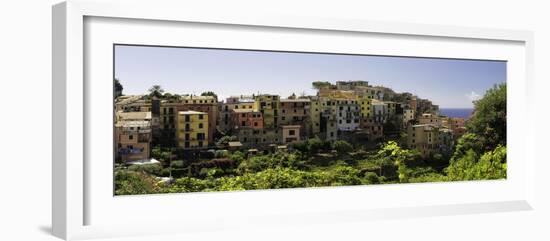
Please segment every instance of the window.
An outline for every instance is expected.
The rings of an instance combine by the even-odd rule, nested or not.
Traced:
[[[198,142],[198,147],[203,147],[203,142],[201,141]]]
[[[242,116],[240,117],[246,117],[246,114],[244,113],[240,115]]]
[[[254,126],[258,126],[258,122],[254,122]]]
[[[295,130],[289,130],[289,135],[295,135]]]
[[[190,116],[189,115],[185,115],[185,121],[188,122],[190,121]]]
[[[246,126],[246,121],[242,121],[241,124],[241,126]]]
[[[203,127],[203,123],[199,123],[199,129],[202,129]]]
[[[133,135],[129,135],[128,139],[129,137],[129,140],[133,140]]]
[[[199,114],[199,119],[202,119],[200,120],[204,119],[204,116],[202,114]]]

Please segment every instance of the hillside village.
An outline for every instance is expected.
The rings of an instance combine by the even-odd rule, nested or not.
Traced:
[[[152,148],[156,146],[173,148],[184,157],[194,158],[209,150],[239,150],[252,153],[289,148],[289,144],[314,138],[329,141],[343,140],[372,149],[384,141],[393,140],[410,149],[416,149],[424,158],[437,153],[447,153],[452,150],[455,140],[465,133],[465,119],[448,117],[439,115],[439,107],[427,99],[423,99],[411,93],[397,93],[387,87],[370,85],[367,81],[338,81],[333,84],[328,82],[313,82],[314,87],[318,90],[316,96],[300,96],[292,95],[285,98],[274,94],[259,94],[232,96],[224,100],[218,100],[216,95],[178,95],[166,93],[162,95],[149,94],[143,95],[118,96],[115,100],[115,155],[117,160],[123,162],[145,162],[151,159]]]

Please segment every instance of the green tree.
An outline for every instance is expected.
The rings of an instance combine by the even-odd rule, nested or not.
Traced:
[[[148,90],[149,92],[149,97],[154,97],[161,98],[163,97],[164,89],[159,85],[154,85]]]
[[[331,88],[332,86],[332,84],[330,82],[326,81],[314,81],[316,82],[312,82],[312,86],[313,88],[318,90],[324,88]]]
[[[215,95],[215,93],[211,91],[209,91],[201,93],[201,96],[213,96],[217,101],[217,97],[218,97],[216,93]]]
[[[506,84],[499,84],[501,85],[496,85],[491,89],[489,89],[481,99],[474,102],[475,107],[473,115],[467,122],[467,127],[468,131],[479,136],[484,146],[485,150],[493,150],[496,146],[501,145],[505,146],[506,144]]]
[[[461,158],[466,155],[467,152],[471,150],[475,153],[482,153],[484,149],[483,143],[481,139],[478,135],[471,133],[466,133],[458,139],[457,143],[455,147],[455,150],[451,158],[450,162],[454,162],[453,161]]]
[[[338,154],[345,154],[350,152],[353,151],[353,146],[349,143],[346,141],[342,140],[338,140],[334,142],[332,148],[337,151]]]
[[[506,147],[498,145],[494,150],[486,152],[480,157],[476,152],[471,149],[467,151],[465,155],[460,158],[453,160],[446,170],[449,179],[454,181],[461,180],[476,180],[499,179],[506,178],[506,172],[507,168],[506,161]]]
[[[407,149],[403,149],[394,141],[389,141],[383,145],[379,151],[378,154],[383,160],[387,161],[391,161],[396,168],[397,166],[397,170],[399,181],[403,183],[409,182],[409,178],[412,171],[407,167],[406,162],[414,160],[417,154]]]
[[[365,175],[365,184],[379,184],[380,182],[379,176],[376,173],[372,172],[366,172]]]
[[[310,153],[314,154],[317,153],[323,148],[324,144],[322,140],[320,138],[316,137],[315,138],[311,138],[307,140],[308,148]]]
[[[115,194],[118,195],[146,194],[158,193],[162,189],[158,182],[155,178],[143,172],[138,172],[130,171],[120,170],[115,172]]]
[[[114,86],[115,98],[120,97],[118,96],[122,96],[123,86],[122,86],[117,78],[115,78],[114,81]]]

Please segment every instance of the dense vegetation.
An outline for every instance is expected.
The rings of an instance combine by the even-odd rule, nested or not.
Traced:
[[[424,158],[415,150],[406,149],[397,141],[388,141],[380,144],[376,151],[368,150],[362,146],[342,141],[329,142],[316,138],[294,143],[287,150],[249,155],[239,151],[232,152],[225,150],[213,151],[210,157],[192,161],[188,160],[179,160],[171,161],[172,150],[158,147],[153,149],[152,155],[155,159],[160,160],[161,164],[136,165],[128,167],[118,166],[115,172],[115,191],[116,195],[127,194],[225,191],[261,189],[336,186],[395,183],[440,182],[447,181],[501,179],[506,178],[506,84],[496,86],[487,92],[483,98],[475,102],[475,113],[467,124],[468,132],[458,139],[453,152],[449,157],[438,154]],[[234,137],[227,136],[218,140],[219,145],[232,141]],[[153,96],[162,94],[162,89],[154,87],[151,91]],[[174,181],[162,181],[158,177],[174,176]]]

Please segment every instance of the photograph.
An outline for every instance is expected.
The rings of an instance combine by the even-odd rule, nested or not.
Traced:
[[[392,56],[340,53],[305,52],[118,44],[113,44],[113,97],[113,116],[113,161],[114,177],[114,195],[122,195],[236,191],[293,188],[322,188],[346,186],[466,181],[503,180],[507,178],[506,135],[507,61],[484,59],[458,59],[412,56]]]

